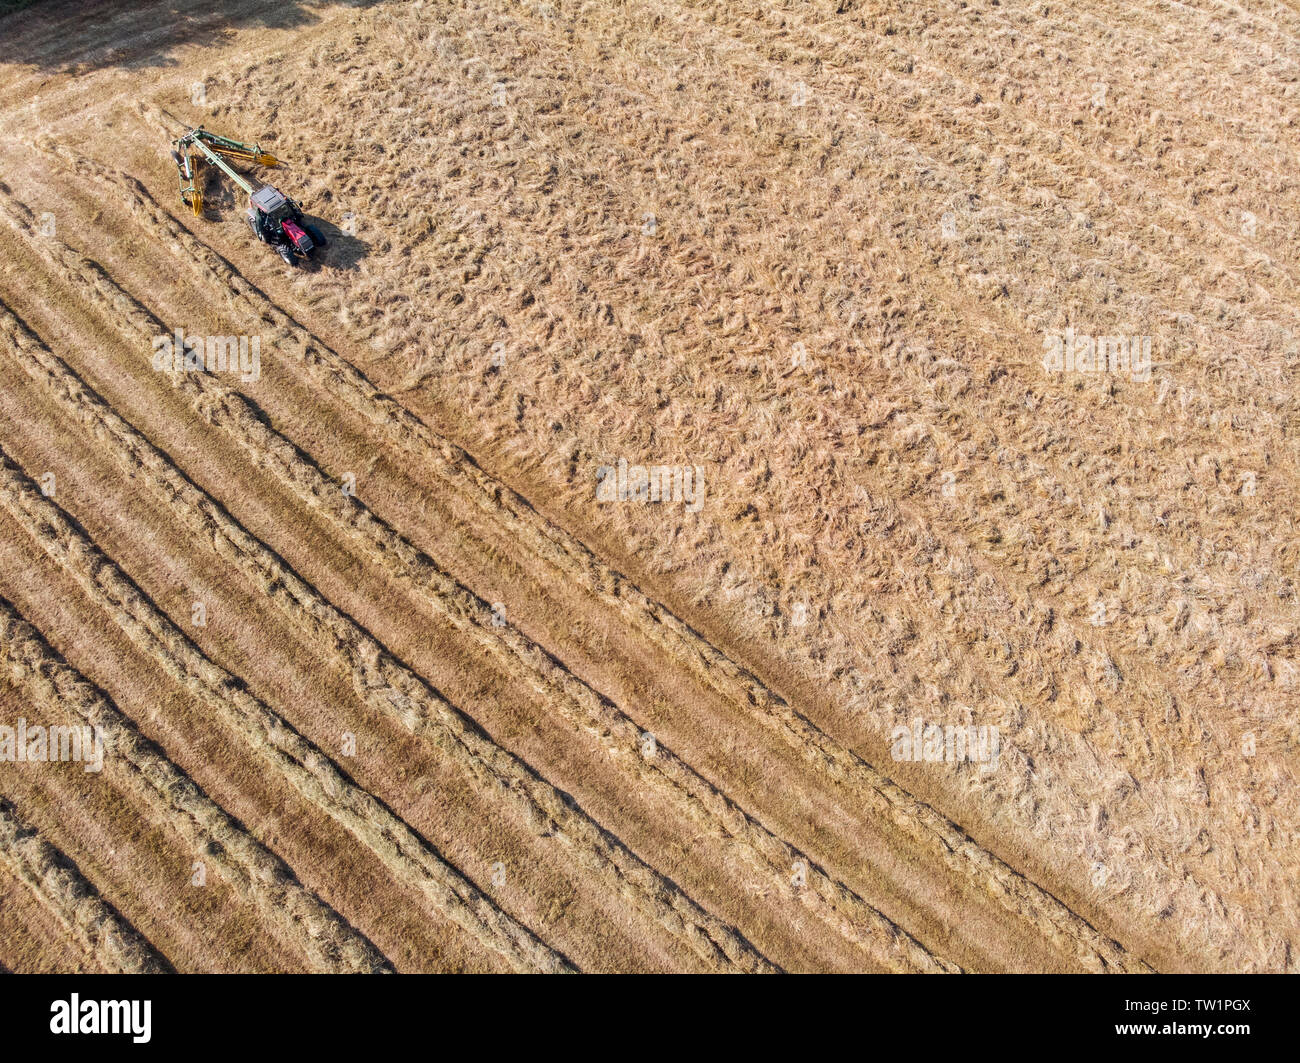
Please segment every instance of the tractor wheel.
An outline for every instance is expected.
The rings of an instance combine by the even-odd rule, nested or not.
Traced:
[[[276,249],[286,264],[291,267],[295,267],[295,257],[293,252],[288,246],[282,245]]]
[[[316,226],[305,226],[305,230],[312,240],[314,245],[318,247],[323,248],[327,246],[327,240]]]

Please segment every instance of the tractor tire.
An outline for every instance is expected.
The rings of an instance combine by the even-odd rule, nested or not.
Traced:
[[[308,234],[316,247],[322,248],[326,247],[328,242],[316,226],[305,226],[305,230]]]
[[[296,263],[295,256],[292,250],[286,246],[282,245],[277,248],[277,251],[288,267],[295,267]]]

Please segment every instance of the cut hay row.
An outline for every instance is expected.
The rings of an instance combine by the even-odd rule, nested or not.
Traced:
[[[171,970],[169,964],[135,928],[99,896],[95,888],[66,857],[23,820],[15,806],[7,799],[0,797],[0,864],[30,888],[40,901],[65,926],[85,952],[102,968],[113,973],[165,973]]]
[[[572,965],[503,912],[380,801],[351,782],[325,754],[244,689],[242,681],[208,660],[94,544],[79,532],[61,509],[48,501],[21,468],[0,449],[0,502],[54,560],[58,561],[144,652],[152,656],[181,686],[214,708],[222,721],[245,737],[256,754],[287,780],[311,804],[329,815],[375,854],[396,883],[404,884],[429,900],[432,908],[466,931],[480,945],[503,956],[516,970],[554,972],[573,971]]]
[[[935,809],[911,795],[820,729],[722,651],[600,559],[573,536],[537,512],[527,500],[482,470],[465,451],[436,433],[281,310],[216,253],[171,219],[133,179],[64,150],[57,153],[80,171],[126,191],[128,206],[146,229],[178,246],[180,256],[207,281],[216,281],[229,291],[231,302],[272,321],[296,340],[312,378],[380,428],[387,439],[418,457],[444,482],[495,520],[565,578],[592,594],[645,638],[668,652],[724,698],[754,716],[809,762],[820,765],[830,777],[848,787],[862,806],[894,823],[913,840],[938,855],[951,870],[974,880],[1011,912],[1032,922],[1047,938],[1091,970],[1149,970],[1148,966],[1096,930],[1087,920],[979,844]],[[412,556],[408,551],[385,551],[386,563]],[[340,503],[336,489],[330,497],[331,508]]]
[[[183,374],[196,380],[195,408],[247,450],[255,464],[273,474],[309,506],[328,515],[357,542],[366,559],[409,587],[441,618],[474,640],[510,677],[537,692],[574,731],[598,740],[613,762],[645,788],[659,793],[711,834],[730,837],[740,844],[747,863],[763,876],[783,880],[797,864],[807,867],[807,886],[799,890],[799,898],[820,917],[889,966],[920,972],[957,969],[931,952],[796,847],[778,837],[659,741],[653,756],[642,755],[644,728],[510,623],[497,627],[491,606],[448,574],[428,555],[368,509],[356,496],[346,495],[285,437],[265,426],[242,398],[204,374]],[[368,703],[401,720],[410,719],[406,706],[422,719],[439,719],[432,733],[460,718],[457,710],[359,627],[340,615],[335,619],[349,628],[343,651]]]
[[[770,971],[776,968],[729,925],[713,917],[524,763],[482,736],[473,725],[283,564],[92,391],[17,318],[0,303],[0,331],[11,343],[8,353],[115,456],[129,476],[143,480],[215,550],[234,565],[330,654],[346,652],[366,701],[414,732],[433,736],[470,778],[494,795],[510,798],[538,833],[550,833],[573,851],[578,863],[598,874],[615,894],[646,913],[718,970]],[[414,880],[487,945],[489,941],[512,962],[527,969],[568,970],[572,965],[499,910],[374,797],[347,781],[329,759],[207,658],[110,562],[66,521],[17,467],[7,460],[3,481],[5,501],[44,548],[59,559],[135,640],[146,646],[183,685],[221,708],[265,756],[282,766],[299,788],[380,853],[398,878]],[[422,695],[418,707],[390,681],[395,670],[400,680]],[[96,562],[88,571],[78,559],[85,550]],[[59,532],[52,538],[41,530],[48,524]],[[208,404],[215,417],[220,402]]]
[[[210,661],[90,540],[80,533],[62,510],[46,498],[19,466],[0,450],[0,501],[47,553],[61,564],[142,650],[152,656],[184,688],[215,709],[219,718],[248,741],[254,752],[289,781],[308,802],[324,811],[374,853],[394,879],[416,891],[482,946],[502,956],[519,971],[572,971],[572,965],[501,910],[383,803],[355,784],[320,750],[245,689],[242,681]],[[8,324],[0,314],[0,330]]]
[[[257,841],[182,771],[121,712],[109,697],[64,661],[39,632],[11,604],[0,597],[0,662],[11,681],[36,703],[61,716],[76,718],[103,731],[108,769],[157,821],[174,829],[196,855],[210,863],[241,899],[254,907],[265,922],[303,953],[314,971],[333,973],[388,973],[393,969],[375,947],[327,904],[303,886],[281,858]]]
[[[620,768],[675,803],[708,832],[735,840],[746,863],[764,877],[783,882],[797,866],[805,868],[806,882],[797,895],[810,910],[885,966],[907,971],[956,971],[958,967],[933,953],[798,848],[779,838],[661,743],[651,758],[641,755],[643,728],[513,626],[495,627],[491,607],[441,569],[434,560],[321,473],[309,456],[263,422],[246,400],[208,373],[167,373],[164,378],[193,401],[202,418],[230,433],[258,466],[271,472],[310,507],[325,512],[360,544],[369,560],[413,587],[433,610],[498,660],[507,674],[540,693],[574,730],[596,738]],[[443,745],[449,736],[472,758],[505,764],[500,749],[481,736],[464,715],[304,582],[298,600],[278,599],[289,618],[302,625],[304,610],[318,620],[306,628],[328,651],[344,652],[357,689],[373,707]],[[96,303],[111,305],[131,341],[166,333],[166,328],[95,265],[51,238],[37,242],[44,256],[72,287],[94,286]],[[230,542],[240,552],[257,551],[239,564],[256,587],[262,585],[276,560],[267,549],[248,536]],[[509,792],[523,792],[541,782],[525,763],[512,764],[503,783]],[[546,808],[556,807],[555,795],[542,793]],[[466,766],[471,778],[482,778],[474,766]],[[321,621],[331,632],[322,636]]]

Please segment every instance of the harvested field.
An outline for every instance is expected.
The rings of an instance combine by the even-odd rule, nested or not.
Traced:
[[[103,3],[52,0],[0,11],[0,965],[11,971],[1294,972],[1300,965],[1300,532],[1300,298],[1300,10],[1283,2],[774,1]],[[234,168],[293,197],[326,243],[292,269],[249,231],[244,194],[212,165],[199,170],[202,217],[180,200],[170,143],[198,125],[273,152],[280,166]],[[19,725],[51,736],[40,755],[16,757]]]

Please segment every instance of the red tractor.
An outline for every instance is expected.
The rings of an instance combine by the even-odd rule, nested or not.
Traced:
[[[295,265],[295,254],[308,258],[316,247],[324,247],[327,243],[318,228],[306,223],[299,204],[272,186],[267,185],[250,195],[247,221],[255,237],[263,242],[272,244],[288,265]]]

